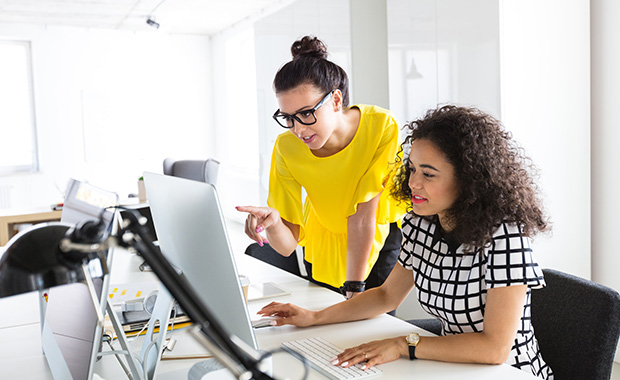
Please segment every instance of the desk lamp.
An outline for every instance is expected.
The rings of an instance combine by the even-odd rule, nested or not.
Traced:
[[[54,223],[40,224],[22,233],[10,240],[0,261],[0,297],[8,297],[39,290],[39,309],[41,321],[41,343],[46,360],[55,379],[90,378],[98,347],[96,343],[104,323],[102,307],[105,303],[100,300],[92,278],[99,278],[105,283],[108,272],[106,252],[94,249],[87,253],[64,248],[65,241],[78,241],[88,244],[104,237],[99,231],[106,231],[103,214],[98,221],[84,223],[78,227],[63,223]],[[49,323],[60,318],[58,306],[65,302],[70,302],[68,298],[84,291],[79,289],[85,289],[85,305],[77,307],[86,314],[78,312],[74,315],[85,317],[80,323],[82,327],[88,326],[94,338],[90,350],[78,354],[73,350],[78,344],[82,350],[86,347],[77,343],[89,330],[76,329],[75,335],[70,334],[59,341],[57,334],[61,325]],[[51,319],[48,319],[48,309],[47,294],[43,300],[43,293],[48,293],[49,289],[77,283],[85,283],[86,287],[66,287],[58,292],[54,289]],[[129,365],[133,372],[137,373],[136,367],[132,361]],[[88,312],[89,302],[94,312]]]
[[[11,241],[0,261],[0,298],[84,280],[93,282],[88,272],[88,266],[95,261],[105,274],[108,270],[103,253],[109,248],[118,246],[137,251],[146,260],[160,280],[196,325],[196,330],[193,334],[236,379],[274,380],[265,371],[264,359],[269,355],[258,352],[237,337],[228,335],[220,324],[202,302],[185,277],[181,276],[154,245],[145,226],[146,218],[140,216],[133,210],[129,210],[123,225],[117,234],[106,235],[103,219],[88,222],[75,228],[61,223],[42,224],[21,234]]]
[[[61,242],[67,239],[89,243],[101,238],[99,233],[101,221],[96,224],[89,222],[79,228],[74,228],[70,225],[59,223],[40,224],[22,233],[14,239],[10,241],[6,250],[0,261],[0,298],[6,297],[78,282],[86,282],[96,311],[99,323],[103,326],[104,316],[97,303],[97,297],[91,275],[91,269],[100,275],[109,273],[103,251],[93,251],[86,253],[70,250],[63,250]]]

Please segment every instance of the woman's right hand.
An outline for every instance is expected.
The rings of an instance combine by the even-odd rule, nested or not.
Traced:
[[[316,317],[316,313],[288,303],[284,304],[276,302],[272,302],[261,309],[257,314],[264,316],[268,316],[277,317],[271,323],[272,326],[292,325],[301,327],[305,327],[313,325]]]
[[[276,209],[267,207],[243,206],[239,206],[235,208],[241,212],[247,212],[248,215],[245,222],[245,234],[261,246],[265,243],[269,243],[269,241],[263,236],[259,234],[271,226],[281,221],[280,213]]]

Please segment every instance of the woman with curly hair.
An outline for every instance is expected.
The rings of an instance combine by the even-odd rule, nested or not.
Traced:
[[[271,303],[258,313],[277,317],[271,324],[306,326],[365,319],[396,308],[414,287],[418,299],[423,308],[441,322],[441,336],[420,336],[416,333],[367,343],[348,349],[339,355],[333,364],[346,367],[363,362],[368,367],[401,358],[496,364],[507,363],[544,379],[552,379],[554,375],[541,356],[530,320],[530,289],[544,286],[544,278],[529,245],[529,239],[539,232],[547,231],[548,227],[533,178],[533,166],[498,120],[476,109],[448,105],[428,112],[423,118],[407,125],[410,133],[402,146],[408,153],[397,175],[392,195],[411,207],[403,222],[403,239],[399,261],[382,287],[369,290],[354,298],[319,311],[309,311],[296,306]]]

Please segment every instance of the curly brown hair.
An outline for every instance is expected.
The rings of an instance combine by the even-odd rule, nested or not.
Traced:
[[[549,224],[544,214],[535,179],[539,173],[530,159],[525,156],[523,150],[512,138],[511,133],[505,131],[500,121],[477,109],[447,105],[429,111],[423,118],[409,123],[403,127],[410,131],[401,147],[406,153],[415,139],[424,139],[434,144],[454,167],[459,190],[458,198],[446,214],[455,228],[451,233],[460,242],[468,246],[466,250],[471,251],[491,243],[494,230],[503,222],[516,223],[525,236],[531,237],[550,228]],[[411,202],[412,193],[409,184],[408,154],[397,170],[391,195],[400,201]],[[427,218],[436,222],[436,215]]]

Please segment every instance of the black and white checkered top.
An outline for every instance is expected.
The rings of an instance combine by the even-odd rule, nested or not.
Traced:
[[[477,250],[475,254],[463,252],[464,246],[445,238],[437,224],[422,218],[408,214],[403,221],[403,240],[399,263],[405,268],[413,271],[417,297],[423,309],[440,320],[442,324],[442,335],[483,331],[483,322],[487,293],[487,289],[516,285],[528,284],[528,288],[521,321],[513,347],[506,363],[545,379],[553,379],[552,371],[542,359],[531,323],[530,312],[530,289],[545,286],[542,271],[533,257],[528,238],[523,236],[516,225],[504,223],[493,233],[493,244]]]

